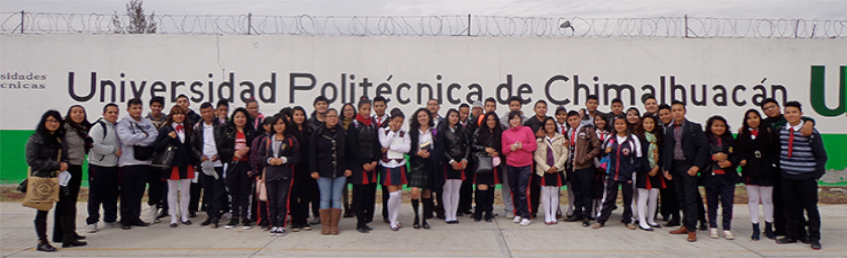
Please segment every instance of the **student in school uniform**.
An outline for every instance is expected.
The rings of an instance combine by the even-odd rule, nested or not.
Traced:
[[[586,227],[590,226],[591,209],[593,196],[592,193],[594,186],[593,181],[596,173],[594,160],[601,152],[601,143],[592,125],[581,123],[580,114],[576,111],[569,111],[567,117],[567,121],[570,127],[566,133],[570,155],[568,160],[568,164],[571,168],[566,177],[571,183],[575,197],[574,204],[574,214],[572,218],[564,220],[570,222],[581,222],[582,226]],[[604,119],[596,115],[595,119]]]
[[[662,130],[657,123],[657,118],[647,113],[642,119],[642,130],[636,134],[642,139],[642,150],[646,159],[646,168],[638,171],[636,177],[636,191],[639,192],[637,200],[638,216],[639,228],[646,231],[653,231],[653,228],[659,228],[662,226],[657,223],[654,220],[656,214],[660,189],[664,189],[667,185],[662,176],[661,177],[660,157],[662,142]]]
[[[725,240],[733,240],[735,236],[731,233],[732,215],[733,217],[732,209],[734,198],[735,184],[739,182],[739,176],[736,168],[739,161],[735,146],[735,140],[732,136],[725,118],[721,116],[717,115],[711,117],[707,120],[705,133],[709,141],[711,158],[706,170],[701,175],[704,179],[706,193],[707,197],[708,213],[710,227],[709,232],[709,238],[718,239],[717,214],[718,201],[720,201],[722,212],[722,226]]]
[[[642,168],[642,156],[641,141],[637,135],[632,134],[626,120],[625,116],[621,115],[614,118],[613,122],[614,128],[614,136],[606,142],[605,151],[609,158],[608,169],[609,171],[606,177],[605,193],[603,199],[602,205],[599,212],[596,223],[592,225],[592,228],[597,229],[604,227],[610,216],[617,196],[619,186],[622,191],[623,207],[624,209],[622,222],[628,229],[633,230],[637,228],[632,222],[632,212],[631,207],[633,186],[633,174]]]
[[[455,224],[459,223],[457,218],[460,190],[462,183],[466,178],[464,172],[468,165],[469,153],[469,146],[465,129],[459,122],[459,112],[455,109],[451,109],[447,112],[445,120],[441,125],[437,135],[439,144],[442,149],[445,161],[441,169],[442,173],[435,175],[444,177],[444,181],[442,195],[442,201],[444,209],[445,220],[447,224]]]
[[[363,97],[358,104],[358,112],[353,122],[348,127],[347,131],[353,141],[350,146],[356,150],[352,152],[354,161],[351,167],[355,168],[351,176],[348,181],[353,185],[352,193],[353,201],[352,207],[357,219],[357,230],[361,233],[367,233],[374,229],[367,225],[373,220],[375,204],[375,200],[377,180],[377,168],[378,160],[382,157],[378,137],[378,127],[375,120],[370,116],[371,108],[371,102],[367,97]]]
[[[189,218],[189,206],[191,181],[195,176],[194,167],[199,161],[192,151],[190,140],[194,135],[193,127],[189,124],[188,117],[188,110],[182,106],[176,105],[170,111],[170,115],[165,123],[159,130],[157,139],[153,146],[154,151],[163,151],[168,148],[172,148],[174,154],[172,163],[170,168],[165,169],[165,173],[161,173],[160,170],[152,170],[160,176],[164,175],[168,186],[168,205],[171,209],[170,219],[170,227],[174,228],[177,227],[177,210],[181,215],[180,222],[185,225],[191,225]],[[176,205],[179,198],[179,206]]]
[[[504,157],[501,151],[502,128],[498,116],[493,112],[487,112],[482,118],[482,122],[480,126],[474,133],[472,138],[471,151],[475,153],[481,153],[492,157],[492,164],[493,170],[488,173],[474,173],[474,182],[476,186],[475,200],[476,206],[473,216],[476,223],[483,219],[487,222],[493,222],[493,205],[495,197],[494,192],[494,187],[498,184],[500,184],[503,173],[502,161]],[[504,195],[504,199],[510,198]]]
[[[556,215],[560,202],[559,197],[559,191],[565,181],[564,168],[569,155],[567,145],[567,141],[563,135],[557,132],[556,127],[556,123],[553,118],[549,117],[544,120],[544,137],[537,139],[537,148],[534,153],[534,160],[536,164],[535,174],[540,177],[541,193],[541,200],[544,209],[545,223],[547,225],[557,224],[558,222]]]
[[[269,211],[268,222],[271,227],[268,233],[272,236],[280,236],[286,233],[285,227],[287,219],[291,187],[294,183],[293,178],[294,168],[300,161],[300,148],[299,143],[293,135],[294,129],[287,116],[283,114],[277,114],[269,118],[265,119],[270,121],[269,135],[261,142],[256,146],[257,154],[264,166],[263,180],[267,187],[267,192]]]
[[[435,174],[438,144],[433,120],[430,111],[424,108],[419,108],[410,119],[410,131],[409,135],[411,142],[411,146],[408,154],[410,157],[410,171],[407,176],[409,180],[408,185],[411,189],[412,205],[415,215],[415,220],[413,224],[413,229],[430,229],[430,225],[426,222],[427,214],[431,214],[432,208],[434,207],[432,199],[432,178]],[[419,207],[421,197],[423,200],[424,209],[423,216],[420,216]]]
[[[600,163],[601,155],[599,155],[594,157],[595,172],[594,177],[591,183],[590,193],[593,198],[593,201],[589,207],[591,210],[590,220],[596,220],[605,190],[604,189],[606,173],[605,169],[602,168]],[[611,125],[606,121],[604,117],[598,116],[594,116],[595,134],[601,147],[611,136]]]
[[[406,162],[405,155],[411,147],[411,141],[408,134],[401,129],[405,116],[399,108],[395,108],[390,111],[389,127],[382,127],[378,129],[379,142],[381,147],[382,158],[380,160],[380,168],[379,183],[388,189],[389,200],[386,203],[389,220],[391,231],[398,231],[402,225],[398,220],[399,212],[402,202],[402,187],[407,183],[406,176]]]
[[[764,229],[765,236],[769,239],[776,240],[776,235],[773,229],[774,215],[773,193],[775,180],[779,180],[779,170],[775,167],[779,157],[778,153],[779,143],[772,138],[773,133],[770,128],[763,125],[761,116],[757,110],[751,109],[745,113],[742,129],[736,140],[740,157],[739,167],[741,165],[742,180],[746,185],[748,196],[748,204],[753,230],[751,240],[756,241],[760,239],[761,229],[759,221],[759,203],[762,203],[763,218],[765,222]]]
[[[390,121],[391,115],[386,112],[387,106],[387,102],[385,98],[381,96],[377,96],[372,100],[373,109],[374,113],[372,117],[374,120],[378,128],[388,128]],[[382,212],[383,222],[390,223],[388,212],[389,211],[387,205],[385,205],[389,200],[389,191],[387,186],[380,184],[381,192],[382,203],[384,204],[382,207]],[[379,171],[383,168],[379,167],[376,169]],[[381,166],[379,163],[378,166]]]

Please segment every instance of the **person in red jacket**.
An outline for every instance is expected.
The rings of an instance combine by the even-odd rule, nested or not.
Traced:
[[[532,172],[533,154],[537,147],[535,135],[530,128],[521,125],[522,119],[520,111],[511,111],[508,116],[510,129],[503,132],[502,139],[502,149],[503,153],[506,157],[506,164],[508,180],[514,200],[515,211],[516,215],[514,219],[514,223],[519,223],[523,226],[528,226],[530,223],[530,213],[528,205],[528,189]]]

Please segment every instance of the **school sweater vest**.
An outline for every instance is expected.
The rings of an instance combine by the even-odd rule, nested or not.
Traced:
[[[816,167],[815,157],[812,151],[811,142],[813,139],[810,137],[802,136],[799,131],[795,131],[792,133],[784,127],[782,127],[779,132],[780,144],[781,148],[780,155],[780,166],[784,174],[784,177],[806,177],[814,174]],[[791,153],[789,158],[789,152]]]

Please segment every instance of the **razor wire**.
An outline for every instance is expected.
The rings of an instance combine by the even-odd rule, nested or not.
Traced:
[[[701,38],[847,38],[847,20],[789,19],[746,19],[699,17],[615,18],[553,17],[513,17],[464,15],[442,16],[269,16],[245,14],[241,15],[154,15],[152,19],[157,25],[156,34],[195,35],[287,35],[310,36],[463,36],[486,37],[634,37]],[[23,12],[1,12],[0,34],[107,34],[126,33],[123,25],[131,23],[127,15],[99,14],[32,13]]]

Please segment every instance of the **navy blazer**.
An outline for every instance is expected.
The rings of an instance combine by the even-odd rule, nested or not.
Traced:
[[[709,160],[710,146],[705,134],[700,124],[692,122],[686,119],[682,129],[681,146],[685,159],[693,165],[699,167],[701,172],[704,170]],[[671,124],[666,130],[664,140],[664,147],[661,156],[664,156],[662,168],[666,171],[672,172],[672,165],[674,154],[674,149],[676,142],[674,135],[675,125]]]

